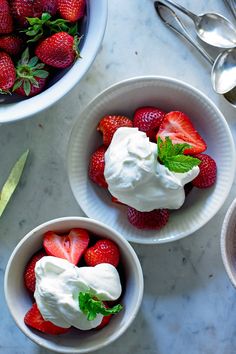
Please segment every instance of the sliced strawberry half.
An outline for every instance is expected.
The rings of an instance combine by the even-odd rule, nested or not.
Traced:
[[[192,123],[187,115],[182,112],[178,111],[173,111],[166,114],[160,126],[159,130],[157,134],[157,138],[160,137],[163,139],[168,136],[174,144],[181,143],[188,143],[192,147],[183,152],[187,155],[193,155],[205,151],[207,147],[206,143],[200,135],[195,129]]]
[[[53,256],[66,259],[70,262],[76,265],[79,261],[84,252],[87,248],[89,243],[89,235],[87,231],[83,229],[75,228],[70,231],[68,235],[64,236],[59,235],[52,231],[49,231],[46,233],[44,235],[43,245],[47,254]]]
[[[71,329],[69,328],[64,328],[54,325],[52,322],[44,320],[38,308],[36,303],[34,303],[32,307],[26,314],[24,318],[24,320],[25,324],[44,333],[52,335],[57,335],[66,333]]]

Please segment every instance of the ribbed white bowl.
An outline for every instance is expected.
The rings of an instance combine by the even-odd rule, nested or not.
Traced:
[[[99,94],[86,108],[80,116],[72,132],[68,150],[68,171],[71,188],[76,199],[85,213],[90,217],[108,224],[125,236],[127,240],[138,243],[163,243],[179,239],[192,233],[204,225],[214,216],[223,204],[230,190],[233,181],[235,169],[235,150],[233,140],[228,126],[223,116],[216,106],[201,92],[189,85],[178,80],[162,77],[138,77],[118,83]],[[206,190],[193,190],[188,197],[183,207],[177,211],[171,212],[168,224],[159,231],[141,231],[133,227],[128,221],[126,215],[127,207],[119,206],[113,204],[108,193],[91,182],[87,174],[90,155],[96,148],[102,144],[102,138],[96,130],[96,126],[103,115],[108,114],[124,114],[131,117],[136,108],[146,105],[154,105],[167,111],[178,110],[185,112],[190,117],[196,128],[207,142],[208,146],[207,153],[216,160],[218,167],[217,181],[214,187]]]

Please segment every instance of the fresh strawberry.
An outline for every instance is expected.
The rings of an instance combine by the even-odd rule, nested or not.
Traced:
[[[91,180],[96,184],[103,188],[107,188],[108,186],[104,176],[105,161],[104,157],[106,150],[106,146],[102,145],[91,155],[89,164],[88,173]]]
[[[74,37],[65,32],[58,32],[40,42],[36,48],[35,53],[40,60],[46,64],[58,68],[65,68],[69,66],[73,63],[77,56],[79,56],[78,49],[79,40],[77,36]]]
[[[134,114],[134,118],[133,123],[134,127],[136,127],[141,131],[145,132],[146,134],[152,142],[156,142],[156,136],[161,123],[165,115],[164,111],[160,109],[155,107],[148,106],[146,107],[142,107],[137,109]]]
[[[43,4],[42,0],[11,0],[11,7],[12,13],[17,22],[21,27],[24,27],[28,25],[27,17],[39,17],[42,15],[43,9]]]
[[[111,142],[113,136],[117,129],[121,127],[132,127],[133,125],[132,121],[128,118],[124,116],[114,115],[105,115],[100,121],[98,125],[97,130],[101,132],[103,135],[103,141],[104,145],[108,146]]]
[[[8,54],[4,52],[0,52],[0,93],[8,93],[8,91],[14,84],[16,75],[15,70],[14,64],[11,58]]]
[[[83,17],[85,13],[86,0],[58,0],[58,6],[59,12],[62,18],[67,20],[71,22],[74,22]]]
[[[36,279],[35,276],[35,268],[36,262],[42,258],[42,257],[47,256],[46,252],[44,251],[39,251],[32,257],[26,266],[24,274],[24,281],[26,288],[32,292],[36,291],[35,290]]]
[[[199,159],[201,161],[198,167],[199,167],[200,171],[198,175],[192,182],[193,186],[200,188],[208,188],[215,184],[217,173],[217,166],[215,160],[208,155],[206,154],[198,154],[194,156]]]
[[[45,63],[39,63],[37,57],[30,58],[29,53],[29,49],[27,48],[23,53],[21,58],[17,64],[16,69],[16,80],[13,89],[14,92],[22,96],[30,97],[35,95],[42,91],[46,83],[47,78],[49,74],[47,70],[45,70]]]
[[[53,256],[66,259],[70,262],[76,265],[87,248],[89,241],[89,235],[87,231],[83,229],[75,228],[70,230],[69,234],[65,236],[61,236],[52,231],[49,231],[44,234],[43,245],[47,254]]]
[[[59,327],[53,324],[52,322],[44,320],[38,308],[36,303],[34,303],[31,308],[26,314],[24,318],[24,320],[25,324],[44,333],[52,335],[57,335],[66,333],[71,329],[69,328],[65,328]]]
[[[160,229],[165,226],[168,221],[169,217],[169,211],[166,209],[159,209],[148,212],[141,212],[131,207],[128,207],[128,211],[127,214],[129,222],[134,226],[139,229],[150,229],[156,230]]]
[[[85,261],[88,266],[95,266],[101,263],[107,263],[111,264],[115,267],[117,267],[119,262],[120,256],[120,252],[118,246],[112,241],[107,239],[103,239],[98,241],[93,246],[87,249],[84,255],[84,257]]]
[[[110,322],[112,315],[113,314],[109,314],[111,315],[103,316],[102,322],[94,329],[98,330],[97,329],[99,330],[103,328]],[[103,302],[103,304],[105,308],[109,308],[108,304],[105,302]]]
[[[43,13],[48,13],[52,15],[53,16],[55,15],[58,9],[58,0],[42,0],[42,4],[43,10],[42,8]]]
[[[13,21],[10,9],[10,7],[7,0],[0,0],[0,34],[4,34],[11,33],[13,30]]]
[[[12,34],[6,34],[8,35],[1,36],[0,39],[0,49],[4,51],[10,55],[11,56],[16,56],[21,52],[23,45],[23,41],[19,36]]]
[[[173,144],[180,143],[186,143],[192,146],[190,148],[186,149],[183,154],[189,155],[193,155],[205,151],[207,147],[206,143],[203,139],[195,129],[188,116],[181,112],[177,111],[172,111],[165,115],[161,124],[159,130],[157,134],[157,138],[160,137],[163,139],[168,136],[171,139]]]

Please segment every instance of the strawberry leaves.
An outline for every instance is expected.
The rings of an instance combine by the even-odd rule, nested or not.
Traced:
[[[188,143],[173,144],[169,137],[165,137],[165,140],[162,140],[159,136],[157,141],[158,149],[158,158],[162,164],[164,164],[170,171],[179,173],[183,173],[187,172],[196,166],[200,165],[200,160],[188,155],[184,155],[184,150],[191,148],[191,147]]]
[[[93,320],[96,318],[97,314],[102,314],[103,316],[107,316],[113,314],[115,314],[121,311],[123,307],[119,304],[111,308],[106,308],[103,303],[103,302],[99,300],[95,300],[92,295],[88,292],[80,292],[78,298],[79,302],[79,306],[82,312],[86,315],[88,320]]]

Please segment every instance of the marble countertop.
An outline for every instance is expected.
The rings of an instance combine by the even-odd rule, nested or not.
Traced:
[[[49,109],[29,119],[13,124],[0,126],[0,186],[4,182],[13,163],[24,150],[30,148],[30,157],[20,185],[0,221],[1,246],[0,251],[0,308],[1,314],[0,329],[0,353],[9,354],[43,354],[51,352],[40,348],[25,337],[16,326],[7,309],[3,292],[3,282],[5,266],[13,249],[22,237],[36,225],[55,217],[83,214],[73,197],[68,182],[66,168],[66,152],[69,135],[79,113],[94,96],[111,84],[126,78],[142,75],[160,75],[179,78],[201,90],[216,103],[225,116],[236,139],[236,111],[221,97],[215,94],[210,83],[210,68],[197,52],[163,25],[157,17],[153,7],[153,0],[109,0],[109,16],[106,32],[101,50],[89,72],[80,83],[66,97]],[[221,211],[205,226],[193,235],[177,242],[155,246],[133,245],[140,259],[143,268],[145,281],[145,294],[139,314],[127,332],[111,346],[95,352],[99,354],[126,354],[134,352],[138,354],[234,354],[236,349],[236,292],[225,273],[220,254],[220,230],[225,213],[236,193],[235,182],[231,192]],[[181,4],[198,13],[210,11],[218,11],[233,20],[222,0],[197,1],[179,0]],[[186,19],[186,23],[190,28],[191,22]]]

